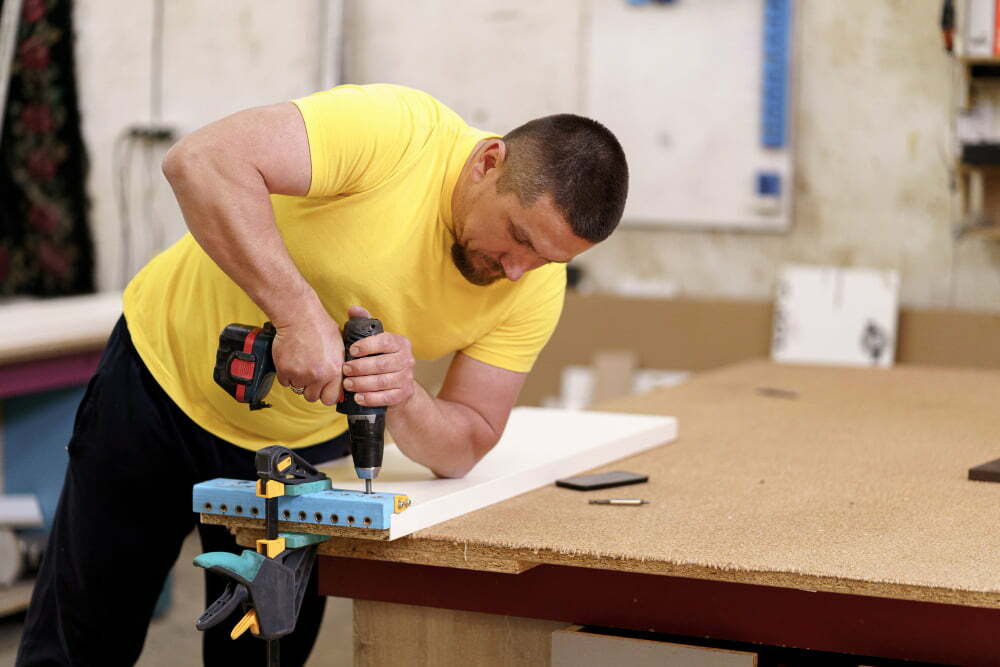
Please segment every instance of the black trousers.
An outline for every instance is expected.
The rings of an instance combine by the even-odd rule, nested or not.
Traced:
[[[115,328],[78,409],[69,449],[69,464],[49,540],[28,611],[16,664],[23,667],[41,665],[107,666],[134,665],[140,654],[155,604],[187,534],[197,525],[204,551],[243,551],[224,527],[198,525],[198,515],[191,511],[192,485],[216,477],[255,479],[254,453],[217,438],[194,423],[176,406],[152,377],[135,350],[123,317]],[[266,665],[266,643],[247,632],[234,642],[228,633],[243,614],[237,609],[232,618],[203,635],[203,656],[205,665]],[[305,598],[296,631],[281,642],[282,665],[304,665],[315,640],[325,607],[325,598],[312,593]],[[348,454],[347,436],[296,451],[313,464]],[[206,606],[224,591],[226,580],[206,571]],[[190,660],[178,655],[177,664],[187,664]],[[191,633],[197,632],[191,618]]]

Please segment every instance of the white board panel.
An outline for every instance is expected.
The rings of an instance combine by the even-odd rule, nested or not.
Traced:
[[[766,149],[761,142],[761,119],[763,0],[704,0],[633,6],[624,1],[591,0],[586,65],[586,114],[600,120],[618,135],[630,162],[630,191],[623,224],[770,230],[781,230],[790,226],[792,163],[788,140],[783,149]],[[775,172],[780,176],[782,193],[777,206],[765,206],[756,195],[756,178],[759,171]]]
[[[898,313],[899,274],[893,270],[795,265],[787,265],[781,270],[775,304],[771,356],[776,362],[891,367],[894,359]]]
[[[374,485],[376,491],[403,493],[410,497],[412,505],[402,513],[393,515],[389,538],[394,539],[548,484],[559,478],[576,474],[674,440],[677,434],[677,420],[671,417],[519,407],[513,410],[501,440],[466,477],[459,479],[438,479],[426,468],[408,459],[393,445],[386,445],[382,472]],[[335,488],[363,490],[363,483],[356,478],[350,457],[321,467],[330,477]]]

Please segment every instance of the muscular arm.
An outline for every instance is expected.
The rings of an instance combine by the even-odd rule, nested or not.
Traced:
[[[526,378],[526,374],[498,368],[459,353],[455,355],[441,391],[434,398],[411,378],[412,358],[406,338],[389,334],[373,337],[356,343],[361,353],[379,355],[351,361],[345,367],[345,388],[360,392],[354,398],[364,405],[388,405],[387,425],[400,450],[411,459],[428,467],[441,477],[462,477],[499,441],[518,394]],[[367,316],[366,311],[352,309],[352,314]]]
[[[462,477],[496,444],[503,432],[511,409],[527,375],[491,366],[458,352],[453,361],[443,387],[435,399],[417,384],[412,398],[400,408],[388,412],[387,425],[400,449],[410,458],[425,465],[441,477]]]
[[[290,102],[242,111],[195,131],[171,149],[163,161],[163,171],[173,189],[186,222],[195,239],[228,276],[234,280],[267,315],[279,331],[275,354],[279,382],[307,387],[306,398],[334,404],[340,391],[340,364],[343,358],[338,327],[325,311],[317,295],[295,266],[277,230],[269,194],[305,195],[309,189],[311,177],[310,153],[304,123],[298,109]]]
[[[308,191],[311,175],[308,144],[302,119],[294,104],[286,103],[240,112],[195,131],[172,148],[164,159],[163,170],[174,191],[188,226],[194,237],[212,258],[269,316],[280,318],[294,306],[293,294],[307,300],[315,299],[315,294],[293,264],[277,230],[269,198],[270,193],[303,195]]]

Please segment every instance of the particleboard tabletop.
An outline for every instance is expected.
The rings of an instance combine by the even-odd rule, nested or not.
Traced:
[[[923,367],[879,370],[780,365],[757,360],[701,374],[683,385],[602,404],[601,410],[677,416],[681,435],[675,442],[598,469],[637,471],[651,476],[648,484],[585,493],[549,486],[443,523],[391,543],[337,537],[321,546],[320,553],[502,572],[520,572],[542,563],[659,574],[803,589],[1000,608],[1000,484],[967,481],[967,468],[1000,457],[1000,372]],[[651,501],[641,508],[587,505],[589,497],[638,497]],[[240,529],[239,538],[246,544],[254,530]]]

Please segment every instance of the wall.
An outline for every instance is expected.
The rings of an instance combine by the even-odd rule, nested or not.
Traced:
[[[951,72],[938,27],[940,0],[800,2],[796,12],[793,124],[796,167],[792,232],[778,235],[627,228],[581,258],[595,288],[610,289],[624,282],[653,281],[691,297],[770,298],[777,268],[783,261],[894,268],[902,273],[901,301],[908,306],[1000,310],[1000,244],[973,239],[952,243],[952,198],[949,192]],[[499,8],[487,0],[474,0],[450,7],[428,1],[408,3],[406,13],[388,0],[348,2],[346,68],[347,80],[404,82],[434,93],[476,125],[502,132],[536,115],[580,109],[586,72],[580,71],[590,5],[582,0],[510,1]],[[670,99],[657,99],[650,104],[669,105]]]
[[[766,237],[729,234],[627,232],[587,260],[603,282],[627,266],[638,265],[646,275],[664,275],[681,283],[684,294],[762,297],[771,294],[776,266],[785,261],[894,268],[902,273],[901,299],[905,305],[986,309],[1000,309],[1000,246],[969,239],[954,245],[951,238],[951,201],[948,188],[949,61],[941,51],[938,21],[939,1],[869,3],[853,1],[836,3],[800,3],[795,69],[797,106],[795,111],[796,159],[794,230],[786,236]]]
[[[948,190],[950,69],[937,26],[940,0],[799,2],[797,8],[793,122],[796,168],[793,229],[785,234],[688,231],[673,229],[625,229],[580,259],[594,288],[607,289],[638,281],[652,282],[690,297],[769,298],[777,266],[786,261],[895,268],[902,272],[902,303],[907,306],[1000,310],[1000,244],[974,239],[952,242],[952,198]],[[414,0],[403,10],[392,0],[346,0],[345,79],[356,82],[389,81],[408,84],[434,93],[476,125],[502,132],[532,117],[584,106],[586,38],[593,0],[510,0],[501,5],[485,0],[450,3]],[[163,120],[184,132],[240,108],[285,99],[322,87],[320,34],[326,3],[321,0],[279,5],[242,0],[220,3],[178,0],[164,4]],[[113,142],[125,126],[150,119],[150,40],[154,2],[77,2],[78,62],[85,136],[91,155],[92,224],[98,249],[100,287],[107,289],[122,284],[119,220],[113,187]],[[134,155],[133,208],[141,225],[145,203],[153,200],[153,217],[165,222],[167,241],[183,232],[183,223],[157,167],[165,146]],[[148,229],[135,233],[144,240],[133,254],[150,253]],[[669,106],[669,98],[650,102]]]
[[[163,22],[162,121],[182,134],[239,109],[289,99],[321,88],[320,50],[324,2],[270,3],[241,0],[202,2],[195,0],[164,0]],[[120,219],[114,188],[116,173],[114,161],[115,141],[127,126],[149,122],[153,115],[151,95],[154,1],[134,2],[75,2],[76,53],[84,136],[92,164],[87,188],[92,200],[91,224],[97,250],[99,289],[122,287]],[[136,227],[131,275],[151,254],[154,219],[164,224],[164,241],[169,244],[186,230],[159,166],[166,144],[134,152],[131,197]]]

